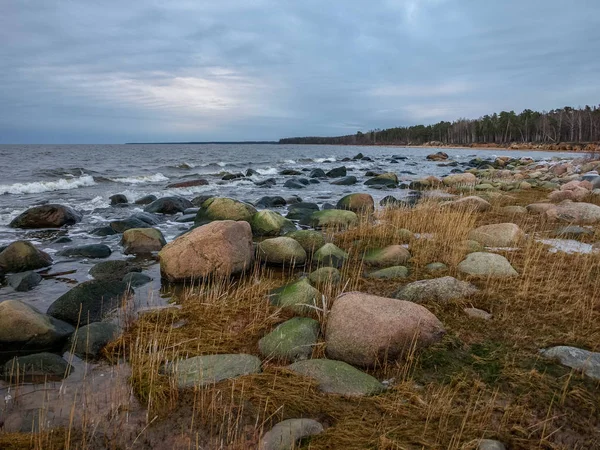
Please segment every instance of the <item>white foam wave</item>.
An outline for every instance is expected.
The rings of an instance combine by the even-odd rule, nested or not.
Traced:
[[[156,173],[152,175],[146,175],[134,177],[130,177],[110,178],[109,179],[114,182],[128,184],[138,184],[149,183],[169,181],[169,178],[165,176],[161,173]]]
[[[314,162],[318,163],[322,163],[327,161],[330,162],[334,162],[337,160],[333,157],[329,157],[327,158],[316,158],[315,157]]]
[[[269,167],[271,168],[261,169],[256,169],[256,173],[257,172],[262,175],[274,175],[278,174],[278,169],[273,167]]]
[[[0,185],[0,195],[7,194],[28,194],[62,190],[68,190],[88,186],[92,186],[96,184],[92,176],[88,175],[70,179],[60,179],[52,181],[45,181],[26,183],[17,183],[9,185]]]
[[[296,164],[296,161],[294,160],[288,159],[290,160],[285,160],[284,163],[289,164]]]

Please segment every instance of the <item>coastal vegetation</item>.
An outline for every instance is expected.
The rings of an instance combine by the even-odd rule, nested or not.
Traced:
[[[442,121],[435,124],[406,126],[383,129],[376,129],[365,132],[359,131],[355,134],[335,137],[297,137],[280,139],[280,144],[322,144],[345,145],[423,145],[429,143],[434,146],[446,145],[451,146],[474,146],[489,145],[502,147],[529,148],[541,148],[549,150],[596,150],[586,145],[600,142],[600,106],[587,106],[576,108],[567,106],[548,111],[534,111],[528,108],[518,114],[513,111],[506,111],[485,115],[477,119],[460,118],[452,122]]]

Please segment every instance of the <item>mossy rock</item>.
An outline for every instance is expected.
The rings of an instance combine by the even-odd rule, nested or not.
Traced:
[[[325,239],[322,233],[318,231],[312,230],[297,230],[287,233],[285,236],[293,239],[299,242],[304,249],[306,251],[307,255],[311,255],[325,244]]]
[[[305,277],[297,282],[285,285],[272,291],[269,295],[270,303],[274,306],[289,310],[299,315],[311,315],[315,310],[315,306],[320,306],[322,294],[317,289],[312,286]]]
[[[320,325],[315,319],[297,317],[289,320],[279,325],[271,332],[258,341],[259,349],[262,355],[266,358],[273,358],[279,360],[295,361],[309,359],[312,354],[313,348],[316,344],[320,329]]]
[[[74,368],[59,355],[52,353],[37,353],[24,356],[16,357],[5,363],[2,372],[3,378],[10,382],[43,382],[46,380],[58,381],[66,377]]]
[[[307,257],[306,251],[302,247],[299,242],[289,237],[283,237],[270,238],[258,243],[256,252],[258,259],[268,264],[291,266],[292,265],[301,265],[305,264]]]
[[[318,266],[325,267],[334,267],[339,269],[344,263],[348,258],[348,254],[344,251],[338,247],[331,243],[327,243],[314,253],[313,260]]]
[[[254,236],[279,236],[296,230],[296,227],[292,221],[283,217],[282,215],[276,212],[268,210],[264,210],[256,213],[251,218],[250,223]]]
[[[7,246],[0,254],[0,272],[12,272],[16,273],[39,269],[45,267],[52,265],[52,258],[46,253],[37,249],[34,245],[27,241],[16,241]]]
[[[341,275],[338,269],[331,267],[322,267],[309,274],[309,280],[312,284],[317,285],[324,285],[328,284],[335,285],[339,284],[341,280]]]
[[[382,392],[385,388],[383,384],[373,377],[363,372],[344,362],[340,361],[325,359],[311,359],[313,360],[299,361],[291,364],[288,369],[301,375],[314,379],[318,382],[319,388],[322,392],[354,397],[374,395]]]
[[[100,357],[102,349],[110,342],[118,337],[121,331],[118,325],[108,322],[97,322],[79,328],[70,338],[69,347],[75,355],[83,359],[90,360],[94,360]]]
[[[327,209],[329,210],[318,211],[313,213],[310,218],[310,225],[315,228],[329,228],[345,229],[354,226],[358,223],[358,217],[355,212],[336,209]]]
[[[413,232],[407,229],[398,229],[395,234],[397,238],[400,243],[408,243],[415,238],[415,237]]]
[[[380,279],[396,279],[407,278],[409,275],[409,269],[404,266],[394,266],[386,268],[367,274],[367,278]]]
[[[202,205],[196,216],[195,224],[205,224],[211,221],[224,220],[245,221],[250,222],[257,211],[252,205],[234,199],[223,197],[213,197],[206,200]]]
[[[368,194],[362,193],[355,193],[344,196],[337,202],[336,208],[342,210],[346,210],[354,212],[357,214],[372,214],[374,211],[374,201],[372,196]]]
[[[400,245],[391,245],[384,248],[372,250],[366,253],[363,260],[365,265],[372,267],[379,267],[381,268],[401,265],[407,262],[411,256],[409,251],[404,247]]]

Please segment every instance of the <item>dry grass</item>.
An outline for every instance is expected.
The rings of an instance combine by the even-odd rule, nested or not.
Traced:
[[[522,227],[529,236],[516,251],[502,251],[521,275],[511,279],[471,279],[482,290],[473,299],[444,304],[424,303],[446,326],[448,333],[442,342],[405,360],[369,372],[380,379],[393,380],[393,387],[383,394],[370,398],[352,399],[320,393],[314,382],[287,371],[283,362],[267,361],[261,373],[223,382],[210,387],[178,392],[172,379],[161,372],[162,365],[175,359],[214,353],[258,353],[258,339],[292,315],[268,304],[267,292],[298,276],[302,269],[280,271],[257,266],[254,272],[238,280],[214,280],[186,290],[174,300],[182,306],[143,315],[106,353],[110,358],[127,358],[132,368],[131,382],[138,397],[148,406],[147,423],[133,448],[146,448],[161,433],[178,437],[169,448],[255,448],[261,434],[283,418],[314,417],[327,427],[324,433],[309,440],[301,448],[322,449],[340,448],[407,449],[474,449],[482,437],[502,439],[511,449],[547,449],[598,448],[600,437],[600,384],[555,363],[538,358],[539,348],[562,344],[600,351],[600,260],[598,254],[576,255],[549,253],[547,248],[533,239],[557,227],[534,216],[505,217],[499,208],[508,204],[524,205],[543,199],[547,193],[534,190],[492,200],[493,208],[488,213],[458,212],[440,208],[435,202],[426,202],[413,209],[385,209],[371,221],[363,220],[356,229],[328,234],[330,239],[350,254],[349,261],[341,268],[342,284],[322,287],[323,306],[313,314],[326,327],[326,314],[337,294],[352,289],[390,297],[403,283],[431,277],[424,265],[436,261],[447,263],[450,275],[467,281],[455,268],[467,252],[461,241],[467,239],[469,231],[479,225],[512,221]],[[408,241],[412,257],[409,278],[403,282],[364,279],[362,257],[367,249],[402,243],[397,234],[403,227],[421,235]],[[462,310],[468,305],[487,310],[495,316],[491,322],[468,318]],[[27,445],[12,436],[0,434],[0,446],[9,441],[16,448],[61,448],[50,444]],[[314,349],[314,357],[323,357],[325,347],[321,344]],[[95,448],[91,443],[76,443],[69,448]]]

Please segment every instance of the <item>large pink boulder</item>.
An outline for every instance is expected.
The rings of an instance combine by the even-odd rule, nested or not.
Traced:
[[[412,302],[382,297],[359,292],[350,292],[341,295],[336,299],[328,317],[326,336],[326,353],[329,358],[343,361],[358,366],[373,366],[395,360],[410,352],[413,345],[420,349],[439,341],[445,333],[442,323],[427,308]]]
[[[165,246],[159,253],[161,274],[170,281],[196,280],[202,278],[213,276],[227,276],[242,272],[251,265],[253,257],[252,232],[249,224],[244,221],[224,220],[226,221],[215,221],[195,229],[181,236]]]

